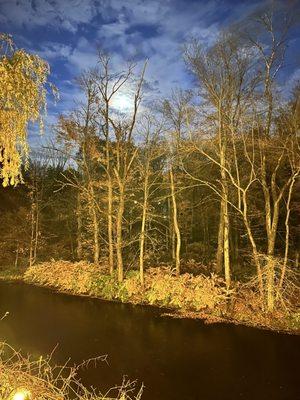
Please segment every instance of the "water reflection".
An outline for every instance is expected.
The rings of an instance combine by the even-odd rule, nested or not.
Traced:
[[[199,321],[177,320],[160,317],[160,311],[152,308],[105,302],[94,299],[82,298],[54,293],[45,289],[16,283],[11,284],[0,282],[0,316],[9,311],[9,316],[0,324],[0,338],[6,340],[15,347],[36,356],[48,354],[59,344],[54,356],[57,363],[71,357],[72,362],[80,363],[85,359],[99,355],[108,354],[108,365],[102,362],[95,368],[91,367],[81,371],[81,377],[85,384],[106,390],[110,387],[121,382],[123,375],[145,383],[144,400],[200,400],[266,399],[279,400],[300,398],[298,388],[298,363],[300,355],[300,337],[271,333],[243,327],[220,325],[205,325]]]

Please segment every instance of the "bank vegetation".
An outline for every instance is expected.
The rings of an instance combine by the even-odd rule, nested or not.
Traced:
[[[257,316],[275,327],[278,320],[299,322],[299,290],[300,150],[299,145],[300,111],[299,83],[291,81],[289,89],[282,85],[286,51],[294,25],[288,9],[274,7],[266,9],[221,32],[212,45],[208,46],[196,38],[190,38],[184,46],[183,57],[193,83],[191,91],[177,88],[165,99],[159,98],[147,104],[147,63],[131,63],[116,70],[111,55],[99,50],[97,65],[82,73],[77,81],[82,100],[73,110],[60,116],[52,131],[53,142],[33,153],[21,169],[21,161],[26,137],[25,122],[34,121],[45,101],[44,88],[48,69],[39,59],[27,57],[12,46],[1,46],[0,68],[6,73],[1,75],[0,142],[3,187],[1,191],[1,264],[6,267],[29,269],[25,275],[29,281],[96,296],[183,308],[198,311],[206,308],[220,314],[231,313],[232,318],[256,321]],[[39,75],[26,73],[26,78],[36,79],[28,96],[35,103],[34,114],[29,113],[13,88],[14,76],[25,72],[13,67],[20,56],[26,68],[37,69]],[[10,120],[17,123],[17,111],[22,109],[22,154],[17,152],[18,140]],[[131,100],[130,110],[117,109],[117,99],[125,95]],[[12,157],[8,152],[14,144]],[[51,259],[66,261],[51,263]],[[1,42],[9,40],[2,35]]]

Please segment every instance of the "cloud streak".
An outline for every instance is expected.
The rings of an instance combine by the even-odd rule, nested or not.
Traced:
[[[111,54],[115,69],[122,68],[127,60],[134,60],[140,69],[146,58],[148,61],[145,90],[147,102],[156,96],[167,97],[174,86],[186,88],[191,87],[191,79],[186,70],[181,53],[181,46],[191,36],[197,36],[204,45],[209,46],[216,40],[222,27],[242,19],[259,5],[263,5],[265,1],[210,0],[96,0],[1,0],[0,5],[0,22],[6,32],[13,33],[18,42],[32,52],[36,52],[50,63],[52,72],[52,80],[59,87],[62,99],[57,108],[51,105],[49,110],[50,120],[53,121],[58,112],[69,111],[73,102],[79,95],[78,88],[73,86],[74,79],[80,72],[96,65],[97,61],[96,51],[98,47],[105,49]],[[294,75],[293,81],[298,77],[298,70]]]

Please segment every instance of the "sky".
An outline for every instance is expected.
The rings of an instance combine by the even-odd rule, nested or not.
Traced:
[[[191,36],[196,36],[207,46],[213,43],[221,29],[242,20],[257,8],[263,6],[267,1],[259,0],[77,0],[0,0],[0,31],[12,34],[17,46],[38,54],[50,63],[51,71],[50,81],[56,85],[60,92],[60,100],[56,105],[49,99],[47,126],[55,122],[58,115],[70,111],[74,108],[74,100],[80,98],[79,88],[75,85],[75,78],[84,70],[95,66],[97,61],[97,46],[110,53],[115,67],[122,67],[127,60],[134,60],[139,68],[148,59],[146,75],[145,98],[149,100],[169,96],[173,87],[191,88],[193,83],[182,58],[181,50],[184,43]],[[289,88],[300,76],[299,58],[300,32],[294,31],[290,41],[287,60],[282,76],[282,84]],[[31,140],[38,140],[36,133],[31,132]],[[120,106],[126,104],[121,97]]]

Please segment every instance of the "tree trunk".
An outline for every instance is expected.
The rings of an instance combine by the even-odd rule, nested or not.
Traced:
[[[80,193],[78,193],[77,198],[77,250],[76,248],[77,258],[79,260],[81,260],[83,256],[82,241],[82,212],[81,197]]]
[[[263,301],[264,303],[264,285],[263,278],[259,256],[255,240],[252,231],[248,217],[248,210],[247,195],[245,190],[243,193],[242,199],[243,209],[242,211],[244,224],[247,232],[248,238],[251,244],[254,261],[256,267],[260,294]]]
[[[97,214],[95,207],[96,206],[92,203],[91,213],[92,215],[93,226],[94,246],[94,263],[97,264],[99,263],[100,250],[99,243],[99,230]]]
[[[142,215],[141,227],[140,240],[140,250],[139,261],[140,281],[141,285],[144,286],[144,258],[145,236],[145,231],[147,214],[148,198],[148,171],[146,171],[146,174],[144,184],[144,197]]]
[[[124,187],[120,183],[119,188],[119,200],[117,216],[116,225],[116,250],[117,260],[118,278],[118,282],[122,282],[124,278],[123,265],[123,261],[122,248],[123,244],[122,231],[122,226],[124,210]]]
[[[33,188],[30,197],[31,195],[31,235],[30,239],[29,258],[29,264],[30,268],[35,262],[36,252],[37,243],[36,245],[37,237],[37,232],[36,234],[37,226],[37,201],[35,191]]]
[[[220,162],[221,170],[222,192],[222,198],[223,204],[222,208],[224,221],[223,241],[224,263],[224,269],[226,285],[227,291],[230,287],[231,282],[230,269],[230,259],[229,236],[229,226],[228,203],[228,192],[226,172],[225,170],[226,164],[226,145],[222,142],[222,138],[220,138],[221,142],[220,147]]]
[[[39,210],[39,206],[38,197],[36,200],[36,210],[35,227],[35,236],[33,254],[33,263],[35,263],[37,256],[38,243],[39,235],[39,218],[40,214]]]
[[[227,291],[230,287],[231,281],[230,270],[229,239],[229,222],[228,207],[228,203],[226,200],[224,203],[224,265],[225,279]],[[227,200],[227,195],[226,198]]]
[[[218,244],[216,260],[216,272],[220,274],[222,272],[223,264],[223,259],[224,239],[224,203],[223,199],[221,199],[220,204],[219,222],[218,239]]]
[[[275,222],[274,228],[270,233],[268,237],[268,247],[267,270],[267,309],[270,313],[274,310],[275,298],[274,294],[275,290],[275,266],[274,253],[276,236],[277,228],[278,221],[272,221]]]
[[[177,211],[177,205],[175,193],[174,176],[172,166],[169,173],[170,175],[171,196],[172,200],[173,212],[173,224],[176,237],[175,261],[175,267],[177,276],[178,275],[180,274],[180,258],[181,240],[181,236],[178,222]]]
[[[271,227],[267,232],[268,242],[268,248],[267,271],[267,310],[272,313],[274,309],[275,299],[275,267],[274,252],[276,239],[277,231],[279,216],[279,202],[275,202],[273,210],[273,218],[272,222]]]
[[[108,235],[109,255],[109,270],[111,275],[113,274],[114,270],[114,253],[113,232],[113,221],[112,217],[113,195],[111,178],[109,176],[108,183],[108,223],[107,227],[108,231]]]
[[[273,256],[268,255],[267,266],[267,309],[269,312],[273,312],[274,308],[275,299],[274,296],[275,276],[275,271],[274,260]]]
[[[145,235],[146,215],[146,208],[147,206],[144,200],[143,210],[141,227],[140,240],[140,248],[139,261],[140,281],[141,285],[144,286],[144,253],[145,239]]]
[[[15,268],[19,267],[18,266],[18,262],[19,250],[19,243],[17,243],[16,253],[15,262]]]
[[[277,297],[278,297],[283,285],[284,280],[288,261],[289,245],[290,228],[289,223],[291,208],[291,201],[293,189],[295,182],[296,178],[298,175],[298,173],[293,176],[293,177],[289,188],[287,201],[286,204],[286,210],[285,227],[286,231],[285,238],[285,249],[284,260],[280,278],[278,285],[277,292]]]
[[[108,116],[109,110],[108,108],[109,106],[107,101],[106,106],[106,112],[105,116],[106,120],[106,153],[107,185],[107,204],[108,208],[107,223],[108,245],[109,255],[109,267],[110,275],[113,275],[114,269],[114,249],[113,226],[113,189],[112,184],[110,156],[109,137],[109,127]]]

